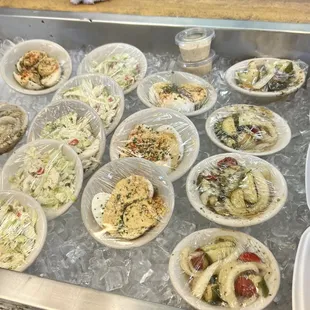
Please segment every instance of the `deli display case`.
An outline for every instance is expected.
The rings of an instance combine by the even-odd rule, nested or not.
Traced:
[[[0,268],[0,309],[194,309],[193,304],[171,280],[170,272],[179,270],[168,265],[176,245],[192,233],[211,228],[232,229],[249,235],[268,248],[274,255],[279,267],[275,269],[274,294],[266,305],[266,309],[292,309],[292,283],[295,258],[300,237],[310,223],[310,216],[306,200],[305,177],[306,154],[310,140],[309,107],[310,97],[307,67],[310,62],[310,26],[306,24],[288,24],[261,22],[212,20],[164,17],[150,17],[89,13],[54,12],[0,9],[0,61],[20,44],[29,40],[47,40],[58,44],[67,52],[72,62],[72,78],[77,75],[88,74],[86,65],[83,69],[84,57],[93,53],[97,47],[112,43],[123,43],[134,46],[144,54],[147,66],[142,62],[139,67],[146,77],[162,72],[172,73],[176,71],[189,71],[183,66],[179,66],[179,49],[175,42],[175,36],[186,27],[203,27],[214,29],[212,60],[208,62],[208,70],[195,80],[204,80],[211,95],[214,90],[212,108],[187,116],[179,112],[169,113],[169,109],[154,107],[144,101],[142,85],[147,82],[136,81],[138,88],[124,94],[119,92],[121,113],[113,129],[98,127],[104,151],[96,167],[80,180],[81,189],[74,203],[56,215],[47,212],[46,240],[34,262],[23,273]],[[242,105],[265,107],[281,118],[276,134],[285,142],[274,152],[267,152],[263,158],[268,164],[268,172],[279,176],[280,182],[269,185],[270,195],[277,198],[277,211],[263,220],[245,223],[216,220],[200,211],[189,192],[189,178],[194,178],[195,166],[206,159],[226,152],[211,137],[207,127],[209,116],[219,109],[229,105]],[[140,167],[139,173],[146,176],[154,174],[155,192],[163,193],[167,211],[165,219],[150,231],[151,237],[119,245],[111,239],[103,239],[93,227],[96,223],[90,216],[88,192],[95,194],[94,189],[98,182],[91,182],[93,177],[103,180],[113,178],[118,171],[128,177],[131,165]],[[302,63],[305,77],[300,88],[293,93],[263,102],[230,87],[225,78],[226,71],[237,62],[258,57],[282,58]],[[173,126],[179,132],[185,161],[183,171],[170,179],[164,171],[149,164],[122,159],[117,147],[133,120],[137,123],[149,122],[155,125]],[[32,125],[33,119],[49,119],[54,112],[49,112],[44,116],[41,111],[54,100],[58,101],[69,87],[64,80],[60,91],[40,94],[22,93],[10,87],[10,82],[1,75],[0,82],[0,102],[8,103],[22,107],[28,118],[27,131],[14,149],[0,156],[1,186],[6,189],[14,167],[26,162],[25,156],[18,156],[19,148],[29,142],[33,143],[38,124]],[[85,103],[78,108],[84,116],[88,114]],[[110,78],[102,82],[118,89]],[[67,98],[67,105],[72,107],[80,105]],[[264,309],[264,304],[256,303],[254,308],[245,309]],[[214,309],[203,306],[194,304],[196,309]],[[154,117],[147,112],[143,113],[144,109],[153,109]],[[238,158],[230,152],[225,158]],[[111,174],[104,168],[109,162]],[[188,74],[181,72],[181,81]],[[48,46],[46,52],[52,51],[52,47]],[[9,68],[9,61],[2,63]],[[15,156],[20,159],[12,161]]]

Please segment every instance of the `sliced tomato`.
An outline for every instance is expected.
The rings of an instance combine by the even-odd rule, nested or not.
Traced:
[[[235,287],[235,291],[238,296],[249,298],[256,294],[257,292],[257,290],[254,284],[251,280],[244,276],[239,276],[236,280],[234,285]]]
[[[208,262],[205,255],[204,251],[200,249],[198,249],[193,253],[191,254],[191,258],[190,260],[192,265],[194,269],[198,271],[206,269],[208,265]]]
[[[206,179],[210,181],[216,181],[217,179],[217,177],[216,176],[211,174],[211,175],[206,176]]]
[[[225,158],[221,160],[217,163],[218,167],[222,167],[220,168],[226,167],[237,166],[238,164],[237,160],[231,157],[225,157]]]
[[[243,253],[239,256],[239,260],[243,261],[244,262],[256,262],[260,263],[262,262],[259,256],[258,257],[255,253],[249,252],[245,252]]]
[[[251,130],[251,132],[255,134],[259,132],[260,130],[256,127],[252,127]]]
[[[39,168],[37,172],[36,171],[37,175],[42,175],[44,172],[45,171],[44,168],[40,167],[42,168]]]
[[[78,139],[74,139],[70,141],[69,144],[70,145],[74,146],[78,144],[79,142],[79,140]]]

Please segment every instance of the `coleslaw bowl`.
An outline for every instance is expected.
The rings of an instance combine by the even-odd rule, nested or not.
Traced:
[[[119,85],[115,81],[109,77],[101,74],[84,74],[82,75],[76,76],[67,81],[62,87],[60,87],[53,97],[52,102],[55,102],[61,100],[71,100],[70,98],[66,98],[64,95],[65,92],[74,87],[80,87],[85,81],[91,83],[94,87],[99,86],[105,86],[109,94],[119,99],[119,105],[117,109],[117,113],[108,127],[104,126],[105,133],[108,135],[116,128],[120,121],[123,115],[125,106],[124,99],[124,95],[123,91]],[[93,100],[90,104],[96,106],[94,105],[98,103]],[[88,102],[83,102],[88,105]],[[75,100],[84,101],[79,99]],[[106,116],[109,117],[109,115]]]
[[[43,129],[49,121],[50,122],[55,121],[61,117],[73,112],[77,113],[78,119],[83,117],[87,118],[92,130],[92,134],[99,139],[99,150],[95,157],[97,162],[84,172],[84,178],[89,177],[96,168],[97,168],[101,161],[105,148],[106,143],[106,139],[103,126],[101,120],[96,111],[86,104],[76,100],[65,99],[59,101],[53,102],[47,106],[38,113],[33,120],[28,132],[27,141],[28,143],[42,138],[40,136]]]
[[[83,169],[82,164],[78,156],[74,150],[70,147],[62,142],[54,140],[36,140],[24,145],[15,151],[9,158],[5,164],[2,171],[2,188],[6,190],[12,189],[11,179],[24,164],[25,157],[27,152],[30,148],[34,148],[41,154],[50,151],[56,150],[60,150],[65,159],[74,164],[74,175],[75,177],[73,183],[74,192],[72,198],[67,202],[62,205],[58,208],[43,208],[44,211],[48,220],[53,219],[61,215],[67,211],[78,197],[82,186],[83,180]],[[39,173],[44,173],[44,170]],[[52,160],[50,163],[53,164]]]
[[[19,271],[21,272],[25,270],[30,267],[40,253],[44,245],[46,239],[47,231],[47,222],[45,214],[41,206],[35,199],[28,195],[22,192],[13,190],[2,190],[0,193],[0,200],[8,201],[13,199],[18,201],[21,205],[26,206],[35,210],[37,215],[37,221],[35,226],[36,232],[36,242],[34,247],[30,253],[27,257],[24,264],[18,267],[15,271]]]
[[[124,94],[128,94],[136,88],[145,75],[147,70],[147,62],[145,56],[139,49],[134,46],[128,44],[122,43],[112,43],[110,44],[106,44],[98,47],[85,56],[85,57],[79,65],[77,74],[79,75],[87,73],[93,73],[93,66],[94,62],[98,63],[103,61],[108,57],[120,54],[127,54],[131,57],[137,60],[140,70],[137,81],[136,81],[130,86],[124,90]]]

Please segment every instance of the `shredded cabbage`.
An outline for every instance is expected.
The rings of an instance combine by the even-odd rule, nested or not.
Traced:
[[[23,159],[23,163],[16,173],[9,180],[13,188],[20,190],[32,196],[45,208],[52,208],[56,209],[64,205],[70,201],[73,201],[77,198],[74,196],[76,175],[75,170],[75,163],[66,159],[62,153],[61,148],[57,150],[51,150],[41,153],[35,148],[35,147],[31,147],[27,151]]]
[[[90,125],[89,118],[85,117],[78,118],[77,113],[71,112],[52,122],[48,122],[43,129],[41,133],[41,138],[53,139],[63,141],[70,145],[74,149],[81,159],[84,170],[84,172],[97,166],[99,162],[96,158],[99,151],[100,140],[93,135],[91,126]]]
[[[107,128],[110,126],[118,112],[120,102],[120,98],[116,96],[112,96],[109,92],[106,86],[100,85],[94,86],[90,80],[84,79],[80,86],[73,87],[63,92],[62,96],[65,98],[77,99],[91,106],[98,114],[102,120],[104,127]]]
[[[120,85],[122,89],[126,90],[131,86],[138,80],[140,73],[140,69],[139,62],[133,57],[125,53],[123,54],[116,54],[107,58],[103,61],[99,63],[95,62],[93,64],[93,72],[99,73],[110,76],[112,78]]]
[[[0,268],[4,268],[14,270],[16,269],[25,263],[26,259],[33,249],[36,242],[36,233],[35,226],[37,222],[37,214],[35,210],[29,207],[21,205],[18,200],[9,200],[5,201],[0,201]]]

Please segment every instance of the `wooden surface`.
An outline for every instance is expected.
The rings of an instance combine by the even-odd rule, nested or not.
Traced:
[[[169,16],[190,17],[243,20],[275,21],[280,22],[310,23],[310,0],[113,0],[93,5],[72,5],[69,0],[0,0],[0,7],[18,8],[40,10],[70,11],[87,12],[98,12],[122,14],[142,15],[151,16]]]

